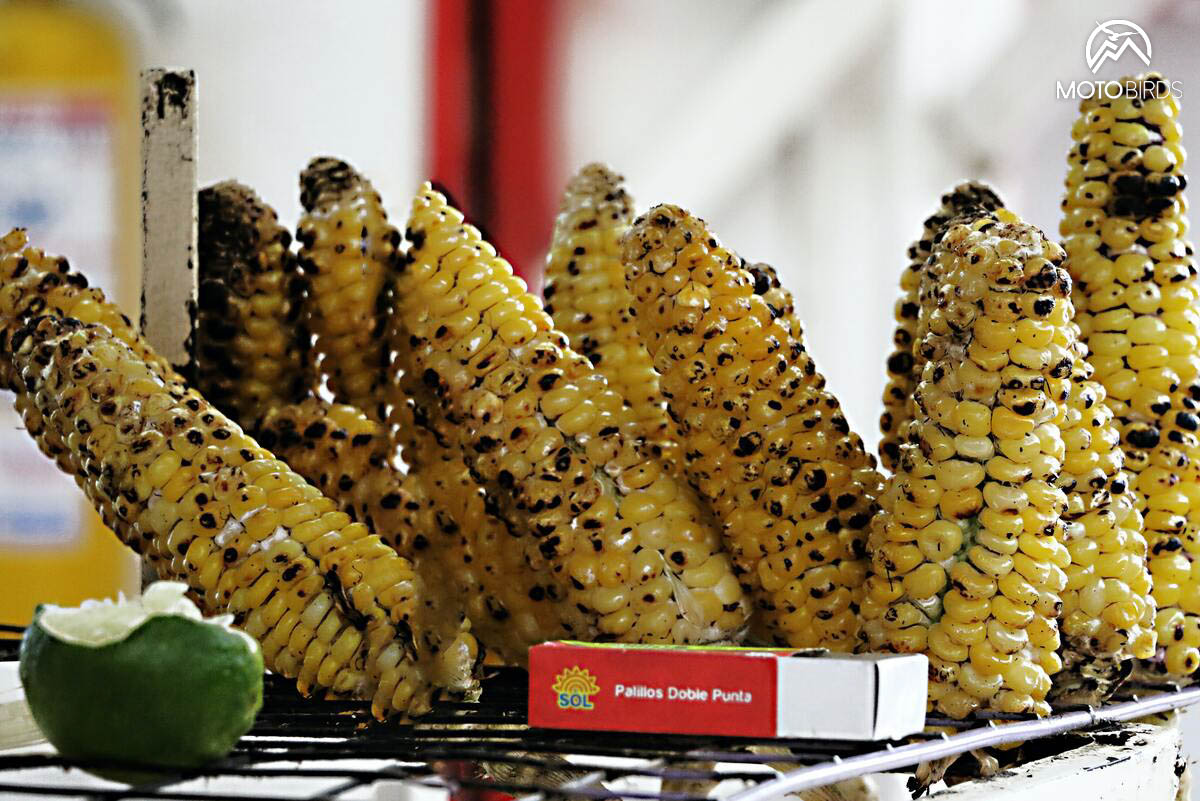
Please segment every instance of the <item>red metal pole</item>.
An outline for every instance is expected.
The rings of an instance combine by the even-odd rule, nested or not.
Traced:
[[[543,256],[551,234],[557,188],[553,184],[558,141],[559,5],[552,0],[436,0],[433,4],[430,74],[429,173],[445,189],[537,292],[540,288]]]

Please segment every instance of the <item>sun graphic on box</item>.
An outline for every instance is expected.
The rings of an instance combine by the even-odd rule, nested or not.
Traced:
[[[576,666],[565,669],[556,676],[552,689],[557,695],[557,706],[562,709],[585,710],[590,710],[594,708],[590,697],[600,691],[599,687],[594,676],[587,669]]]

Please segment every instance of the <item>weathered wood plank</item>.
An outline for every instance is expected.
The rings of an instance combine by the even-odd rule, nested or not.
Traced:
[[[195,264],[197,229],[196,161],[197,145],[195,76],[193,70],[154,68],[142,72],[142,190],[143,242],[141,331],[150,344],[179,369],[189,363],[197,284]]]

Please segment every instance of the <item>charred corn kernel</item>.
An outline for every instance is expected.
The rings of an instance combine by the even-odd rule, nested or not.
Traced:
[[[411,561],[426,585],[425,610],[430,616],[461,607],[471,622],[471,633],[508,663],[523,664],[529,647],[547,639],[578,637],[585,625],[576,609],[567,603],[563,580],[547,569],[536,569],[527,563],[520,549],[509,547],[512,538],[500,519],[485,512],[482,493],[463,497],[453,506],[433,502],[432,497],[448,498],[445,486],[449,474],[401,473],[392,462],[392,447],[385,428],[355,408],[310,398],[300,404],[273,410],[263,421],[257,438],[309,481],[339,503],[340,508]]]
[[[888,383],[883,396],[885,410],[880,419],[880,428],[883,435],[879,448],[880,461],[887,470],[896,471],[899,461],[906,423],[914,417],[911,398],[921,377],[923,365],[915,351],[917,327],[923,292],[933,291],[930,279],[922,277],[932,248],[940,234],[951,220],[974,210],[987,211],[1003,207],[1003,203],[991,188],[981,183],[969,182],[960,185],[943,195],[938,211],[925,220],[922,234],[908,249],[909,264],[902,274],[900,283],[901,297],[896,301],[894,313],[897,324],[893,337],[894,350],[887,360]],[[983,345],[994,350],[1007,350],[1012,332],[1007,327],[996,326],[980,331],[978,336]]]
[[[249,188],[231,181],[208,187],[199,192],[198,302],[192,374],[196,387],[205,397],[245,428],[252,428],[256,420],[273,408],[299,401],[312,389],[315,381],[310,362],[310,337],[300,318],[306,286],[290,250],[291,234],[278,223],[275,212]]]
[[[1156,562],[1179,555],[1191,563],[1200,552],[1200,496],[1189,490],[1200,481],[1200,352],[1195,325],[1200,289],[1187,232],[1184,164],[1174,100],[1161,76],[1153,73],[1110,84],[1093,99],[1080,104],[1080,119],[1074,126],[1061,231],[1068,251],[1083,338],[1096,354],[1096,380],[1105,386],[1131,481],[1131,499],[1143,517],[1158,616],[1175,613],[1187,592],[1198,586],[1193,579],[1157,581]],[[1188,648],[1173,639],[1161,637],[1158,657],[1142,666],[1152,680],[1196,664]]]
[[[458,446],[473,474],[483,481],[501,516],[516,523],[507,547],[524,551],[526,559],[568,577],[567,599],[586,616],[590,628],[580,636],[636,641],[707,642],[734,639],[744,630],[749,606],[736,587],[736,576],[706,515],[688,490],[625,433],[632,417],[620,396],[611,390],[586,357],[575,353],[510,268],[439,192],[426,185],[415,199],[406,234],[412,248],[396,282],[397,354],[414,408],[424,409]],[[689,586],[683,574],[714,559],[726,578]],[[672,588],[667,598],[640,592],[638,588],[661,580]],[[638,558],[627,577],[611,572],[611,561]]]
[[[1050,483],[1058,477],[1066,450],[1058,427],[1076,354],[1063,250],[1004,209],[960,217],[941,229],[923,269],[924,285],[915,322],[914,356],[922,364],[904,446],[897,451],[896,471],[881,496],[882,511],[873,519],[867,548],[872,557],[863,606],[862,642],[873,650],[904,651],[916,640],[913,630],[925,631],[930,663],[930,709],[959,718],[977,709],[1047,714],[1048,667],[1058,666],[1042,652],[1057,648],[1060,595],[1068,585],[1069,551],[1062,545],[1066,496]],[[908,565],[901,595],[896,594],[895,544],[915,535],[919,542],[928,531],[934,541],[919,551],[924,564]],[[911,490],[916,473],[929,476],[943,491],[940,502]],[[963,437],[987,439],[990,447],[945,447]],[[996,349],[982,361],[970,346],[986,338]],[[900,609],[921,609],[921,615],[898,624]],[[965,501],[946,504],[955,492]]]
[[[300,243],[299,264],[310,285],[304,320],[314,336],[314,348],[329,389],[337,402],[356,406],[378,421],[386,416],[384,384],[388,356],[384,340],[387,279],[396,257],[401,234],[389,223],[380,198],[370,182],[344,161],[322,156],[311,161],[301,175],[301,202],[305,210],[295,236]]]
[[[620,176],[601,164],[588,164],[570,180],[563,197],[546,266],[545,311],[551,315],[556,327],[569,337],[572,349],[588,358],[614,391],[629,403],[635,423],[629,435],[642,438],[653,452],[672,465],[678,457],[659,382],[659,377],[638,335],[632,309],[632,298],[626,288],[619,242],[633,220],[633,205]]]
[[[208,613],[231,612],[241,624],[279,595],[296,591],[296,617],[284,616],[274,629],[256,618],[269,668],[296,679],[301,693],[349,693],[371,700],[376,715],[417,714],[427,709],[436,687],[463,694],[473,690],[477,646],[455,613],[443,614],[437,629],[422,629],[420,611],[423,588],[410,563],[334,509],[333,504],[192,390],[172,388],[167,374],[101,326],[55,317],[33,319],[8,339],[20,384],[34,400],[44,420],[76,451],[79,467],[75,479],[93,495],[106,498],[123,524],[118,531],[163,576],[188,582]],[[348,630],[362,631],[365,642],[344,664],[323,666],[331,643]],[[171,447],[176,432],[184,432],[197,448],[186,462]],[[378,691],[384,681],[407,688],[403,707]],[[380,663],[381,649],[398,646],[406,656],[385,669]],[[167,489],[183,473],[182,492]],[[459,656],[449,663],[438,657],[449,652]]]
[[[784,645],[850,649],[856,640],[864,563],[863,539],[882,481],[859,436],[852,434],[836,399],[811,380],[812,362],[785,322],[756,290],[756,280],[741,259],[718,242],[702,221],[676,206],[658,206],[635,222],[623,245],[627,279],[637,308],[637,324],[660,373],[683,451],[685,473],[721,521],[726,543],[748,587],[757,594],[759,636]],[[885,556],[899,573],[921,561],[920,547],[906,543]],[[814,575],[830,574],[831,586],[806,598],[798,590]],[[758,419],[746,413],[762,402],[778,404],[778,415]],[[738,364],[742,378],[721,371]],[[924,573],[912,581],[921,587],[931,579]]]

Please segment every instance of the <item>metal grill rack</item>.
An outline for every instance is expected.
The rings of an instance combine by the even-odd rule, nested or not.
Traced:
[[[484,799],[488,790],[512,795],[522,800],[623,798],[699,801],[704,797],[690,782],[720,781],[712,795],[731,801],[761,801],[869,773],[899,770],[977,748],[1045,738],[1079,730],[1095,729],[1200,702],[1200,688],[1155,688],[1153,694],[1100,708],[1068,707],[1045,719],[994,715],[963,722],[931,717],[926,724],[939,729],[901,742],[873,743],[790,739],[761,741],[733,738],[535,730],[526,725],[527,677],[521,669],[499,668],[486,679],[479,703],[441,703],[416,725],[374,722],[364,704],[299,699],[291,683],[268,675],[263,709],[254,727],[229,757],[194,773],[160,775],[137,787],[99,782],[73,768],[84,767],[42,750],[0,754],[0,797],[52,797],[194,799],[209,801],[271,801],[302,798],[314,799],[415,798],[422,789],[462,799]],[[16,641],[0,641],[0,661],[16,659]],[[1079,739],[1065,738],[1057,750],[1071,748]]]

